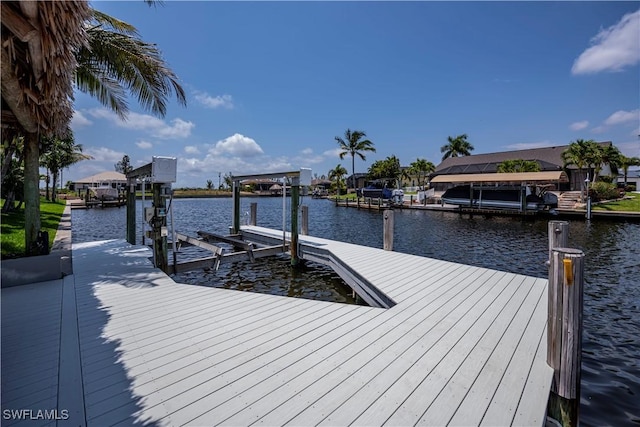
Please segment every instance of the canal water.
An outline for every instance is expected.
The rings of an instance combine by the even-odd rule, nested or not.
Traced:
[[[570,221],[569,246],[583,250],[586,256],[581,410],[581,424],[589,426],[610,426],[640,425],[640,223],[597,221]],[[446,212],[403,210],[395,213],[394,250],[449,261],[540,277],[547,277],[548,236],[546,220],[523,220],[516,218],[475,216],[471,218]],[[278,258],[262,259],[253,264],[240,263],[222,266],[218,272],[206,271],[184,273],[175,279],[181,282],[348,303],[358,302],[351,297],[350,289],[329,268],[311,263],[300,271],[292,271],[288,266],[288,259],[283,256]],[[335,207],[330,201],[304,198],[302,203],[309,206],[309,235],[374,247],[382,247],[383,216],[378,212]],[[198,229],[226,235],[231,221],[231,198],[216,199],[178,199],[173,201],[176,231],[195,236]],[[74,210],[72,216],[73,242],[125,238],[125,209],[108,209]],[[258,202],[258,225],[282,230],[282,198],[243,198],[241,202],[241,221],[248,222],[250,202]],[[203,256],[195,249],[188,249],[180,256]],[[288,229],[290,207],[287,199],[286,221]],[[141,201],[136,211],[141,217]],[[137,236],[142,234],[139,220]]]

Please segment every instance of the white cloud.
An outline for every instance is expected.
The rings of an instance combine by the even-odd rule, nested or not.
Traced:
[[[309,148],[306,148],[301,151],[301,154],[305,155],[309,155],[313,154],[313,149]]]
[[[99,161],[114,162],[120,161],[125,154],[124,152],[120,152],[104,147],[88,147],[83,151],[87,154],[91,155],[95,161]]]
[[[521,150],[538,148],[554,146],[553,142],[546,140],[543,141],[527,143],[517,143],[505,146],[506,149],[511,150]]]
[[[142,149],[149,149],[153,147],[153,145],[151,142],[145,141],[140,141],[136,143],[137,146]]]
[[[628,111],[620,110],[614,113],[605,120],[604,125],[613,125],[620,124],[633,121],[637,122],[640,121],[640,110],[637,109],[632,111]]]
[[[328,158],[335,157],[333,158],[339,159],[339,156],[340,154],[343,150],[339,148],[335,148],[333,149],[324,151],[322,155]]]
[[[596,133],[597,134],[605,132],[607,130],[606,126],[601,125],[593,128],[591,130],[592,133]]]
[[[108,120],[119,127],[147,132],[154,137],[165,139],[181,139],[189,137],[195,124],[194,123],[177,118],[173,120],[168,124],[162,120],[150,115],[131,112],[128,115],[127,120],[122,120],[115,114],[109,110],[104,108],[95,108],[88,111],[92,117]]]
[[[572,74],[587,74],[605,71],[621,71],[624,67],[633,65],[640,62],[640,22],[640,9],[638,11],[624,15],[618,23],[606,29],[602,29],[591,41],[592,46],[586,49],[575,61],[572,67]]]
[[[230,155],[240,157],[251,157],[264,153],[261,147],[253,139],[237,133],[229,137],[219,141],[209,151],[210,154],[219,155],[229,154]]]
[[[216,96],[212,96],[205,92],[194,91],[194,96],[197,101],[205,107],[215,109],[220,107],[228,109],[233,109],[234,107],[233,100],[232,96],[227,94]]]
[[[151,135],[161,138],[168,139],[180,139],[187,138],[191,133],[191,129],[195,126],[192,122],[183,120],[179,118],[177,118],[171,121],[172,126],[165,126],[159,129]]]
[[[190,154],[200,154],[200,153],[199,149],[195,146],[185,146],[184,149],[185,153]]]
[[[74,128],[79,128],[91,125],[93,122],[91,121],[82,114],[83,113],[77,110],[74,110],[73,115],[71,122],[71,127]]]
[[[572,130],[577,131],[582,130],[588,127],[589,123],[589,122],[585,120],[586,121],[581,121],[572,123],[569,127]]]

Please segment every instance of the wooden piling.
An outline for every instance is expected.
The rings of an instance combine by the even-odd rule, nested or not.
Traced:
[[[231,230],[231,234],[238,234],[240,229],[240,182],[234,179],[232,187],[233,208],[232,225]]]
[[[168,248],[166,231],[167,223],[165,198],[163,196],[162,191],[163,183],[153,183],[153,203],[155,210],[153,225],[153,247],[155,266],[163,271],[163,272],[168,273]],[[157,215],[161,210],[165,214],[162,216]]]
[[[308,235],[309,233],[308,229],[309,231],[308,225],[309,227],[308,212],[308,207],[307,205],[303,205],[302,207],[301,205],[301,215],[302,219],[301,228],[301,234],[304,235]]]
[[[548,415],[559,422],[563,427],[573,427],[578,425],[580,396],[581,365],[584,264],[584,253],[578,249],[560,248],[553,248],[549,273],[548,298],[547,362],[554,369],[554,373],[548,407]]]
[[[254,226],[258,225],[257,224],[257,203],[253,201],[250,205],[250,214],[249,225]]]
[[[135,199],[136,190],[135,179],[129,179],[127,184],[126,201],[126,207],[127,211],[126,216],[127,220],[126,225],[126,239],[129,244],[136,245],[136,197]]]
[[[291,193],[291,234],[290,232],[291,240],[290,246],[291,262],[291,266],[297,266],[299,262],[298,247],[298,219],[299,197],[299,178],[297,177],[292,178]]]
[[[550,265],[551,260],[552,256],[552,249],[560,247],[567,247],[568,245],[569,223],[566,221],[549,221],[548,226],[548,249],[549,253],[548,256],[547,265]]]
[[[387,251],[393,251],[393,244],[394,222],[394,210],[385,210],[383,213],[383,249]]]

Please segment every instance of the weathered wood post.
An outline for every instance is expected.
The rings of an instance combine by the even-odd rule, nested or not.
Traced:
[[[240,182],[237,180],[233,180],[232,190],[233,206],[233,212],[232,221],[231,234],[238,234],[240,229]]]
[[[126,199],[126,207],[127,211],[126,216],[127,220],[126,227],[126,239],[129,244],[136,245],[136,178],[128,178],[127,186]]]
[[[393,251],[393,244],[394,222],[394,210],[384,210],[383,215],[383,249],[389,251]]]
[[[301,234],[304,235],[308,235],[309,233],[308,229],[309,231],[308,225],[309,227],[308,212],[308,206],[306,205],[302,205],[301,208],[301,216],[302,220],[301,227]]]
[[[250,214],[249,225],[254,226],[256,226],[257,222],[257,203],[253,201],[250,205]]]
[[[298,251],[298,218],[300,181],[299,177],[293,177],[291,180],[291,239],[290,244],[291,266],[297,266],[299,262]]]
[[[549,252],[548,256],[547,265],[550,265],[552,256],[552,249],[560,247],[567,247],[568,245],[569,223],[566,221],[549,221],[548,226],[548,246]]]
[[[549,274],[548,297],[547,362],[554,370],[548,409],[548,415],[559,422],[563,426],[578,426],[580,396],[581,368],[584,261],[584,254],[581,250],[558,247],[553,249]]]
[[[167,223],[165,199],[162,192],[163,187],[163,183],[153,183],[153,203],[155,210],[153,225],[153,246],[155,266],[165,272],[168,272],[168,255],[167,232]]]

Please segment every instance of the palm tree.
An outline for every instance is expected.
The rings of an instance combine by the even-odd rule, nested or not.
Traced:
[[[336,194],[339,195],[342,182],[342,178],[348,173],[346,169],[339,163],[337,166],[329,171],[328,176],[329,180],[335,181],[336,189]]]
[[[540,171],[540,164],[536,161],[518,159],[512,160],[506,160],[502,162],[497,165],[497,173],[506,173],[529,172],[536,172]]]
[[[561,155],[565,168],[570,165],[573,165],[577,167],[579,172],[578,176],[581,186],[581,190],[583,189],[582,172],[585,167],[590,168],[594,161],[596,160],[594,151],[597,149],[597,144],[592,140],[577,139],[577,140],[571,143],[567,149]]]
[[[408,177],[405,171],[401,168],[399,159],[394,155],[392,155],[383,160],[375,161],[370,167],[368,171],[368,179],[382,179],[394,182],[399,188],[402,177]]]
[[[450,157],[469,156],[474,149],[474,148],[467,140],[468,137],[466,133],[455,137],[447,136],[448,144],[441,147],[441,152],[444,153],[442,160],[444,160]]]
[[[174,91],[180,104],[186,104],[186,96],[175,75],[163,60],[160,52],[155,45],[144,42],[139,37],[134,27],[100,12],[93,10],[91,19],[78,32],[88,36],[88,47],[77,41],[85,37],[68,34],[72,39],[54,42],[50,49],[58,48],[66,43],[74,48],[77,66],[72,77],[78,90],[88,93],[110,108],[122,118],[126,118],[128,107],[126,100],[127,91],[135,96],[144,109],[161,117],[166,114],[166,106],[169,95]],[[25,241],[27,254],[31,253],[40,224],[38,181],[39,175],[38,169],[40,156],[39,149],[39,138],[36,131],[28,130],[25,142],[24,156]],[[67,77],[67,68],[50,70],[49,74],[63,73],[62,80]],[[67,52],[63,51],[55,55],[64,58]],[[53,98],[52,90],[45,93]],[[5,72],[3,68],[3,86]],[[56,127],[65,127],[58,123]]]
[[[46,138],[43,139],[44,154],[41,157],[41,164],[51,172],[52,178],[52,185],[51,200],[56,201],[56,189],[59,173],[64,169],[80,161],[93,158],[89,155],[82,153],[82,144],[76,144],[72,136],[63,139],[59,138],[50,139]]]
[[[338,136],[334,137],[339,145],[341,150],[343,150],[339,155],[340,159],[344,159],[345,155],[350,154],[352,158],[352,180],[353,188],[356,189],[355,168],[355,155],[359,156],[363,161],[367,159],[363,153],[365,151],[377,152],[372,143],[369,139],[361,140],[362,138],[366,137],[366,133],[364,131],[360,131],[347,129],[344,135],[344,139]]]
[[[620,154],[620,160],[619,165],[623,170],[625,187],[627,187],[627,183],[628,171],[631,166],[640,166],[640,158],[636,157],[628,157],[624,155]]]
[[[156,45],[141,40],[134,26],[93,9],[93,16],[87,27],[88,45],[79,50],[76,55],[78,65],[75,75],[75,83],[78,89],[95,97],[104,105],[109,107],[122,118],[126,118],[128,107],[126,96],[127,91],[133,94],[144,109],[164,118],[168,96],[173,90],[180,104],[186,105],[186,97],[183,89],[178,82],[177,77],[164,61]]]
[[[435,165],[431,162],[425,159],[419,158],[410,164],[409,169],[410,173],[418,176],[418,186],[423,189],[426,183],[426,179],[429,174],[435,172]]]
[[[611,172],[612,176],[617,176],[620,165],[622,155],[618,148],[612,145],[606,145],[602,146],[598,146],[600,153],[600,157],[601,163],[597,167],[597,174],[599,174],[602,168],[602,165],[609,165]]]

